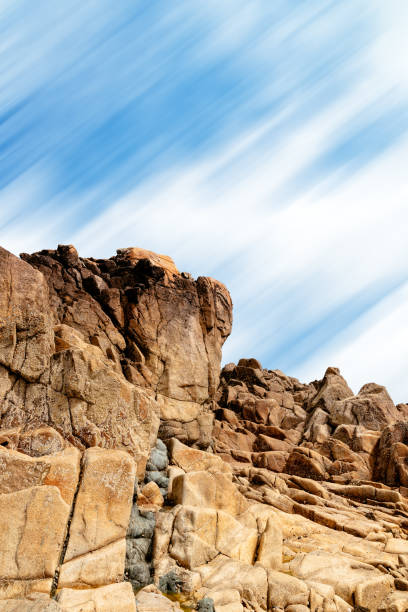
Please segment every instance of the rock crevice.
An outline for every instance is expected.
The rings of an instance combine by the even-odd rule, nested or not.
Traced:
[[[64,562],[67,548],[69,542],[72,519],[74,514],[77,499],[79,491],[83,476],[84,469],[83,458],[81,456],[80,466],[76,488],[73,496],[70,510],[67,521],[65,538],[62,546],[58,564],[54,574],[51,586],[50,595],[51,598],[55,599],[56,596],[61,568]]]

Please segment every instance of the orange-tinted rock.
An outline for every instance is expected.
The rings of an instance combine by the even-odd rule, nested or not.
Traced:
[[[65,556],[65,561],[69,561],[75,558],[101,548],[114,541],[119,540],[125,537],[129,520],[133,495],[135,475],[135,464],[129,454],[118,450],[106,450],[98,448],[91,448],[85,451],[83,473],[76,501],[70,529],[70,535]]]
[[[382,432],[377,448],[374,472],[374,479],[383,480],[388,486],[408,486],[408,421],[401,421],[386,427]]]
[[[319,385],[317,392],[309,403],[309,411],[315,410],[316,408],[320,408],[330,414],[337,402],[353,396],[353,392],[348,386],[344,378],[342,377],[338,368],[328,367],[323,378]]]
[[[364,610],[403,609],[406,596],[397,591],[408,583],[408,463],[407,404],[394,405],[385,388],[369,383],[355,396],[337,368],[328,368],[322,380],[304,384],[278,370],[267,370],[254,357],[228,365],[219,373],[222,344],[230,332],[232,304],[226,288],[214,279],[180,274],[171,258],[138,248],[121,249],[109,260],[81,258],[72,245],[59,245],[57,249],[17,258],[0,250],[0,496],[2,529],[0,535],[0,609],[37,609],[107,610],[135,610],[135,601],[130,585],[122,583],[124,572],[133,584],[177,582],[185,604],[196,609],[199,598],[212,597],[219,612],[275,609],[290,612],[349,612],[352,604]],[[139,592],[138,607],[163,606],[167,600],[152,586]],[[151,451],[157,436],[166,441],[170,461],[158,466]],[[47,597],[56,590],[57,604]],[[41,596],[40,608],[30,603]]]
[[[317,480],[327,480],[327,470],[330,466],[330,461],[315,451],[297,446],[290,454],[287,461],[286,468],[287,473]]]
[[[400,418],[400,414],[391,399],[385,387],[371,383],[363,386],[356,396],[337,402],[331,410],[330,413],[331,422],[335,425],[339,425],[344,423],[349,424],[361,425],[368,429],[375,430],[382,430],[384,427]]]
[[[163,420],[167,422],[196,422],[195,431],[190,432],[186,441],[208,447],[210,435],[199,421],[203,404],[213,397],[218,386],[222,344],[231,332],[232,306],[229,294],[224,286],[214,279],[201,277],[194,281],[190,275],[179,273],[171,258],[134,247],[118,250],[117,255],[108,260],[81,259],[73,247],[60,245],[57,250],[23,255],[24,260],[42,272],[48,284],[50,308],[54,324],[62,324],[81,333],[86,343],[98,348],[116,376],[125,376],[131,384],[153,390],[163,409]],[[75,420],[77,425],[72,435],[85,445],[104,444],[104,433],[86,412]],[[58,332],[56,341],[58,354],[57,366],[66,370],[71,360],[77,378],[81,380],[80,364],[72,353],[72,344]],[[62,397],[57,397],[52,400],[69,413]],[[57,424],[64,429],[64,435],[68,436],[68,420]],[[122,441],[119,447],[134,445],[134,440]],[[174,431],[163,427],[162,433],[170,437]],[[132,431],[132,424],[127,424],[127,431]],[[25,262],[19,263],[30,270]]]
[[[251,457],[254,466],[261,468],[266,468],[272,471],[281,473],[286,471],[286,464],[290,453],[283,451],[268,451],[266,452],[252,453]]]
[[[29,265],[0,247],[0,363],[7,368],[10,373],[22,376],[27,381],[34,382],[39,380],[49,366],[50,355],[53,349],[53,336],[48,297],[48,288],[43,276]]]
[[[144,485],[139,494],[137,502],[139,506],[148,509],[157,509],[163,506],[164,500],[159,488],[157,484],[152,481]]]

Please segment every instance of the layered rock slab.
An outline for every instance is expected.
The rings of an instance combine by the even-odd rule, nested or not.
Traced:
[[[58,564],[66,533],[67,525],[80,471],[80,452],[74,448],[70,448],[49,457],[33,458],[17,452],[0,448],[0,550],[0,576],[2,581],[15,581],[53,578]],[[56,521],[50,530],[50,516]]]
[[[79,450],[71,447],[53,455],[32,458],[16,451],[0,448],[0,609],[13,610],[11,599],[18,601],[22,609],[32,610],[53,609],[48,597],[57,589],[57,595],[61,590],[61,610],[135,610],[131,586],[122,586],[126,549],[125,537],[131,508],[136,470],[135,462],[127,452],[94,448],[88,449],[82,458]],[[42,593],[46,596],[32,602],[28,598]],[[93,589],[91,595],[89,587],[102,587],[106,590]],[[118,583],[113,590],[108,588],[111,583]],[[114,595],[117,587],[119,599]],[[76,587],[70,590],[65,587]]]
[[[93,589],[87,589],[79,590],[75,589],[63,588],[57,598],[62,612],[136,612],[135,598],[130,584],[125,582],[117,584],[112,584]]]

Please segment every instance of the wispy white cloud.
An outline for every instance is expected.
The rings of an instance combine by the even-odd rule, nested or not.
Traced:
[[[217,277],[229,286],[235,305],[234,331],[224,350],[225,360],[236,360],[245,355],[259,356],[266,367],[278,367],[304,379],[320,376],[328,364],[341,366],[355,389],[372,377],[388,385],[396,401],[408,400],[408,390],[401,364],[406,355],[401,332],[408,274],[406,232],[408,222],[406,169],[408,117],[407,65],[404,33],[408,24],[408,10],[400,0],[366,2],[355,0],[338,3],[327,0],[304,3],[228,0],[221,3],[212,0],[198,5],[176,0],[167,11],[156,11],[154,3],[123,3],[119,11],[106,1],[55,5],[45,0],[46,9],[20,23],[21,14],[30,4],[20,0],[3,12],[2,86],[7,93],[0,107],[3,142],[0,205],[0,242],[15,252],[36,250],[63,242],[74,242],[83,256],[108,257],[119,247],[135,245],[170,254],[182,270]]]
[[[408,360],[408,333],[407,318],[408,282],[393,292],[346,329],[330,345],[325,347],[318,353],[301,365],[298,371],[298,375],[307,381],[322,375],[326,365],[334,364],[340,367],[354,392],[358,391],[364,383],[373,381],[387,386],[395,402],[407,402],[407,375],[406,371]]]

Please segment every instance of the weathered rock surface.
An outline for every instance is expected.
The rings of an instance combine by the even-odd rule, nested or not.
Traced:
[[[82,477],[79,487],[70,527],[70,532],[65,555],[65,561],[70,561],[77,557],[81,557],[125,538],[127,529],[132,502],[135,476],[135,464],[131,457],[126,453],[122,451],[92,448],[85,451],[83,459],[83,470]]]
[[[62,612],[88,612],[109,612],[116,611],[127,612],[136,612],[135,600],[130,583],[122,582],[118,584],[112,584],[92,589],[75,589],[63,588],[57,598]]]
[[[243,359],[220,370],[221,346],[231,330],[232,306],[228,291],[217,281],[180,274],[171,258],[138,248],[122,249],[109,260],[81,259],[71,245],[18,258],[0,248],[0,609],[9,612],[142,612],[188,610],[204,612],[292,612],[403,611],[408,610],[408,405],[395,406],[384,387],[369,382],[355,396],[337,368],[329,367],[322,380],[304,384],[278,370],[265,370],[256,359]]]
[[[129,419],[132,411],[122,409],[121,398],[127,403],[135,401],[135,413],[143,411],[148,425],[152,424],[152,403],[159,406],[163,415],[162,426],[164,437],[172,437],[172,432],[180,428],[180,423],[188,423],[188,442],[208,445],[208,419],[205,405],[214,395],[218,385],[221,348],[231,329],[232,305],[228,292],[222,284],[212,279],[201,277],[195,281],[187,274],[180,274],[170,258],[139,249],[121,249],[116,256],[108,260],[81,259],[72,246],[61,246],[55,251],[44,251],[31,255],[22,255],[24,260],[43,274],[42,282],[47,281],[53,324],[59,326],[57,348],[65,353],[58,360],[56,368],[64,372],[73,367],[79,379],[96,379],[85,372],[90,367],[83,355],[72,354],[72,329],[80,333],[86,343],[99,348],[99,356],[112,371],[107,384],[112,391],[119,410]],[[101,364],[101,374],[95,382],[95,391],[89,390],[87,397],[81,397],[87,405],[75,410],[79,413],[75,420],[79,431],[71,433],[87,445],[101,444],[98,436],[111,431],[114,422],[100,433],[100,416],[87,406],[98,404],[98,411],[107,402],[113,407],[106,388],[98,396],[99,380],[107,378]],[[122,381],[122,389],[114,374],[125,375],[126,381],[138,389],[134,398],[129,398],[130,388]],[[76,398],[79,391],[75,386],[77,376],[67,376],[68,392]],[[129,434],[121,446],[136,444]],[[86,436],[97,436],[89,441]]]
[[[90,594],[89,587],[104,587],[123,580],[126,549],[125,537],[132,503],[136,466],[132,456],[122,451],[93,448],[86,450],[82,459],[79,449],[69,447],[58,453],[34,458],[16,451],[0,448],[0,609],[13,609],[11,600],[21,601],[21,609],[52,610],[49,595],[61,593],[60,609],[78,610],[134,610],[133,595],[123,607],[112,607],[115,597],[95,589],[95,596]],[[48,599],[35,599],[40,594],[48,595]],[[62,587],[76,587],[71,598],[69,589]],[[80,600],[81,594],[87,594],[84,600]],[[126,598],[124,594],[119,600],[125,602]],[[94,608],[86,602],[93,600]],[[129,585],[125,585],[129,596]],[[34,598],[31,604],[29,598]]]
[[[151,585],[140,590],[136,596],[136,608],[137,612],[176,612],[182,610],[178,603],[171,601],[164,596],[157,588]]]

